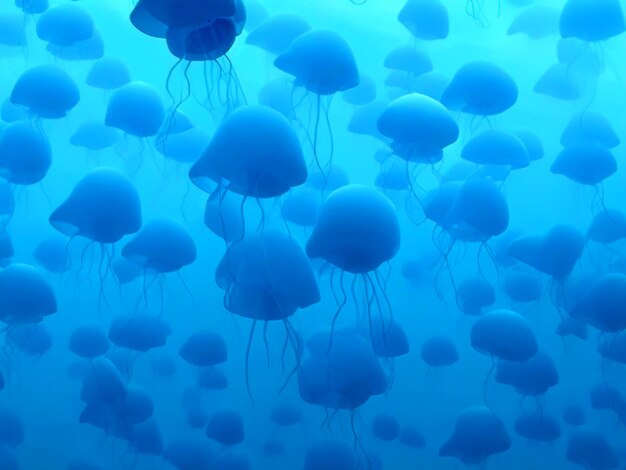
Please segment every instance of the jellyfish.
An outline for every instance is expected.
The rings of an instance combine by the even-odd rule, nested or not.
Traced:
[[[6,337],[7,344],[28,356],[39,357],[43,356],[52,346],[53,342],[50,333],[42,323],[26,323],[17,325],[9,330]]]
[[[434,40],[445,39],[449,33],[449,17],[447,8],[441,0],[407,0],[398,16],[398,20],[416,39],[425,40]]]
[[[584,426],[575,430],[569,438],[567,445],[566,456],[567,461],[595,470],[604,470],[618,467],[620,462],[619,457],[615,449],[604,435],[593,429]]]
[[[52,159],[52,153],[50,143],[42,131],[31,123],[18,121],[7,126],[0,134],[0,177],[15,185],[30,185],[38,183],[45,177],[51,165]]]
[[[59,46],[71,46],[81,41],[89,39],[94,34],[94,25],[93,20],[88,12],[74,3],[65,3],[56,5],[48,9],[38,18],[36,28],[37,36],[43,41]]]
[[[312,29],[297,37],[284,52],[277,56],[274,62],[276,68],[295,78],[295,85],[303,87],[307,93],[313,93],[316,97],[314,127],[312,134],[312,149],[316,165],[322,172],[322,165],[319,159],[318,144],[320,118],[323,110],[329,134],[330,156],[327,165],[332,163],[334,144],[329,116],[330,98],[327,103],[322,103],[322,96],[329,96],[357,87],[360,82],[359,71],[352,51],[348,43],[336,32],[323,29]]]
[[[215,461],[215,470],[251,470],[251,466],[250,461],[247,455],[232,451],[225,451],[218,455]]]
[[[0,467],[6,470],[20,470],[21,466],[20,467],[19,461],[14,451],[7,447],[2,447],[0,450]]]
[[[568,38],[573,37],[583,41],[592,42],[603,41],[618,35],[626,31],[626,26],[622,9],[619,0],[602,0],[595,2],[588,0],[567,0],[562,9],[559,21],[559,27],[561,38]]]
[[[205,433],[208,438],[224,446],[232,446],[241,442],[245,439],[244,423],[240,413],[234,410],[222,410],[214,413],[209,419]]]
[[[287,50],[294,40],[311,29],[311,27],[307,20],[298,14],[288,13],[280,13],[268,17],[258,24],[257,26],[250,30],[246,39],[246,43],[260,48],[268,53],[277,55],[281,54]]]
[[[439,455],[443,457],[454,457],[466,465],[474,465],[483,463],[490,456],[507,451],[511,445],[511,439],[500,417],[488,408],[483,406],[476,406],[465,409],[458,415],[452,435],[439,450]]]
[[[587,324],[580,320],[573,318],[569,316],[564,316],[560,321],[556,329],[556,334],[562,337],[569,336],[573,336],[578,338],[585,341],[588,337],[588,331]]]
[[[358,461],[354,454],[353,450],[348,446],[340,442],[329,440],[325,440],[314,444],[307,450],[305,457],[304,470],[356,470],[360,467]]]
[[[168,323],[156,315],[142,313],[140,314],[119,316],[113,319],[109,327],[108,337],[111,342],[120,347],[134,351],[145,352],[152,349],[165,346],[168,337],[171,333],[171,329]]]
[[[429,338],[423,343],[420,354],[423,361],[430,367],[446,367],[455,364],[459,359],[459,354],[454,342],[447,337],[443,336],[434,336]]]
[[[197,386],[205,390],[223,390],[228,388],[229,383],[228,379],[224,373],[219,369],[215,367],[204,367],[201,371],[198,377],[197,382]]]
[[[147,455],[161,455],[163,451],[163,439],[160,430],[153,417],[139,423],[135,423],[130,430],[128,442],[134,448],[137,453]]]
[[[385,68],[395,71],[399,71],[406,75],[408,80],[432,71],[433,67],[432,61],[425,51],[416,48],[410,45],[401,45],[391,50],[387,55],[384,61]]]
[[[609,273],[600,277],[593,283],[589,289],[574,306],[570,313],[573,318],[579,319],[602,332],[609,333],[615,333],[626,329],[626,276],[618,273]]]
[[[581,98],[583,93],[584,84],[581,77],[570,74],[569,67],[565,64],[558,63],[553,65],[546,70],[542,76],[538,79],[533,88],[533,92],[564,101],[575,101]]]
[[[549,170],[555,174],[560,174],[577,183],[585,185],[595,186],[601,183],[607,178],[617,172],[617,162],[611,151],[602,145],[593,143],[580,143],[569,147],[565,147],[559,154]]]
[[[86,84],[91,87],[101,89],[107,91],[114,90],[130,83],[131,81],[131,75],[127,64],[122,59],[105,57],[100,59],[93,63],[88,73],[86,80]]]
[[[536,40],[558,33],[559,14],[559,10],[550,6],[536,5],[525,9],[521,11],[515,17],[507,30],[507,35],[520,34],[526,35],[529,39]]]
[[[0,45],[10,47],[22,47],[26,46],[26,38],[24,29],[23,16],[16,13],[2,13],[0,16]]]
[[[108,126],[122,131],[133,136],[142,138],[156,136],[165,118],[165,111],[158,91],[149,84],[141,82],[131,82],[118,88],[114,91],[108,104],[104,124]]]
[[[505,293],[513,302],[520,303],[538,302],[541,299],[543,290],[543,283],[539,274],[528,268],[520,268],[512,269],[505,277],[503,287]]]
[[[72,333],[70,337],[68,346],[72,353],[82,358],[90,359],[94,359],[102,356],[108,352],[110,348],[110,343],[105,333],[97,326],[86,325],[76,328]]]
[[[371,341],[373,350],[378,357],[388,359],[403,356],[409,353],[410,347],[408,339],[404,330],[400,324],[393,319],[385,321],[381,318],[372,318],[369,324],[369,338]]]
[[[185,470],[210,468],[214,460],[214,454],[207,440],[199,437],[191,436],[178,439],[169,443],[163,450],[163,458],[171,465],[178,470]]]
[[[342,95],[343,100],[354,106],[362,106],[370,103],[375,100],[377,96],[376,83],[373,78],[369,75],[362,73],[360,75],[360,81],[359,85],[343,92]]]
[[[505,310],[496,310],[488,313],[478,318],[471,329],[471,343],[473,348],[480,352],[502,360],[525,362],[537,353],[537,343],[535,335],[528,320],[513,311]]]
[[[51,65],[41,65],[30,68],[21,74],[13,88],[10,99],[13,104],[26,107],[31,115],[37,118],[50,119],[61,119],[80,102],[80,92],[77,85],[69,74],[59,67]]]
[[[546,412],[542,411],[529,414],[523,414],[518,417],[514,424],[514,428],[517,434],[530,440],[534,441],[551,443],[559,439],[561,435],[561,428],[558,420]]]
[[[84,61],[97,60],[103,57],[105,52],[105,44],[99,31],[94,27],[93,34],[88,39],[77,42],[72,45],[66,46],[54,44],[51,41],[47,46],[46,50],[56,58],[69,61]]]
[[[528,166],[530,162],[528,151],[522,140],[513,134],[505,131],[495,130],[493,129],[480,132],[472,137],[463,147],[461,157],[466,160],[483,165],[500,165],[509,166],[513,169],[520,169]]]
[[[389,103],[385,98],[378,98],[365,105],[357,107],[353,110],[352,116],[348,125],[348,131],[354,134],[368,136],[385,142],[386,137],[379,130],[377,122],[383,111],[385,110]]]
[[[619,136],[617,135],[610,122],[604,115],[597,112],[586,110],[588,111],[576,113],[570,120],[561,135],[560,143],[565,147],[575,147],[581,143],[586,142],[601,145],[608,149],[612,149],[621,143]]]
[[[583,425],[586,421],[586,417],[584,412],[581,406],[573,404],[566,406],[563,410],[563,419],[566,424],[573,426],[579,426]]]
[[[596,243],[603,244],[610,244],[626,238],[626,214],[617,209],[608,208],[599,212],[594,217],[588,228],[587,233],[588,239]]]
[[[120,134],[117,129],[108,126],[97,120],[89,120],[83,122],[76,130],[70,139],[70,144],[92,151],[100,151],[111,147],[120,141]]]
[[[213,233],[224,240],[228,244],[233,242],[242,240],[244,236],[244,220],[241,214],[240,207],[241,203],[235,199],[237,196],[231,193],[226,193],[221,200],[216,192],[210,196],[207,201],[204,214],[204,225]]]
[[[270,420],[274,423],[280,426],[291,426],[298,423],[302,421],[302,414],[300,410],[295,406],[289,403],[279,403],[272,408],[270,416]]]
[[[590,396],[591,405],[594,410],[605,410],[617,413],[626,403],[620,391],[615,386],[606,383],[595,386],[591,391]]]
[[[530,162],[536,161],[542,159],[544,156],[544,150],[542,141],[536,133],[529,129],[523,128],[512,129],[512,134],[522,141],[527,151]]]
[[[10,326],[22,324],[42,322],[43,318],[57,312],[57,306],[56,297],[52,287],[49,283],[37,269],[27,264],[19,264],[13,263],[0,272],[0,320]]]
[[[378,439],[387,442],[396,440],[398,438],[400,430],[400,425],[396,417],[392,415],[382,413],[375,416],[372,422],[371,429],[372,435]]]
[[[410,426],[406,426],[401,428],[398,438],[398,442],[408,447],[415,449],[421,449],[425,447],[426,443],[425,439],[421,432],[417,429]]]
[[[200,331],[190,335],[180,348],[178,354],[183,360],[192,365],[198,367],[204,367],[213,366],[224,362],[228,359],[227,352],[227,346],[223,337],[219,334],[208,331]]]
[[[302,186],[293,189],[282,198],[281,211],[282,217],[287,221],[296,225],[304,227],[310,227],[314,226],[317,219],[320,203],[319,192],[308,186]]]
[[[558,371],[552,359],[546,352],[540,350],[529,359],[523,362],[517,361],[503,360],[498,363],[495,380],[499,383],[511,386],[515,389],[517,393],[523,396],[535,396],[544,395],[549,389],[558,385],[560,380]]]
[[[21,418],[17,414],[14,410],[4,405],[0,407],[0,448],[6,447],[15,448],[21,445],[25,439],[25,434]]]
[[[486,280],[479,277],[477,278],[468,278],[459,283],[456,293],[457,300],[460,310],[467,315],[478,316],[482,314],[484,309],[493,305],[496,300],[496,295],[494,287]]]
[[[210,143],[210,137],[208,133],[199,127],[192,127],[192,128],[181,132],[173,133],[170,131],[169,135],[163,137],[157,136],[156,145],[156,149],[167,158],[185,164],[193,163],[198,160]]]

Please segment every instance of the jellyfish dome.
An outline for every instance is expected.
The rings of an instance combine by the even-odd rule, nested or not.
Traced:
[[[568,38],[573,37],[585,41],[594,42],[603,41],[623,33],[626,29],[624,14],[619,0],[567,0],[562,9],[559,24],[560,33],[562,38]]]
[[[46,137],[37,127],[30,123],[18,121],[9,125],[0,132],[0,176],[10,183],[18,185],[30,185],[40,182],[46,175],[52,162],[51,147]]]
[[[595,470],[605,470],[619,467],[620,461],[617,451],[604,435],[593,429],[586,427],[581,427],[575,431],[570,437],[567,444],[566,459],[570,462]]]
[[[16,13],[2,13],[0,16],[0,45],[11,47],[21,47],[26,45],[26,38],[23,25],[23,15]]]
[[[131,82],[131,75],[128,66],[123,60],[115,58],[102,58],[93,63],[87,75],[86,82],[88,86],[105,90],[113,90],[121,87]]]
[[[560,379],[557,368],[551,357],[545,352],[541,350],[525,362],[503,360],[498,363],[495,380],[499,383],[511,386],[522,396],[536,396],[545,394],[551,388],[559,384]]]
[[[110,348],[110,343],[106,335],[99,327],[93,326],[82,326],[74,330],[70,336],[69,345],[70,350],[75,354],[80,357],[91,359],[104,355]]]
[[[132,350],[143,352],[156,348],[164,346],[171,331],[169,324],[154,314],[140,314],[119,316],[111,322],[108,336],[112,343],[118,346]]]
[[[52,226],[60,232],[70,237],[79,236],[101,243],[114,243],[118,241],[124,236],[137,232],[141,226],[141,208],[138,191],[130,179],[124,174],[118,170],[109,168],[99,168],[88,173],[78,182],[66,200],[56,209],[52,213],[49,219]]]
[[[507,30],[507,35],[518,34],[525,34],[529,38],[534,40],[558,33],[559,10],[553,7],[539,5],[535,5],[520,11],[510,24]]]
[[[422,346],[421,353],[422,360],[430,367],[443,367],[452,365],[459,360],[459,354],[455,344],[451,339],[443,336],[433,336],[425,341]]]
[[[25,14],[30,15],[34,15],[42,13],[46,11],[49,7],[49,0],[15,0],[15,6],[21,9]]]
[[[354,56],[347,42],[338,34],[332,30],[313,29],[296,38],[286,50],[276,58],[274,65],[280,70],[295,77],[297,85],[303,86],[307,91],[320,95],[329,95],[356,87],[359,83],[359,73]]]
[[[194,184],[206,191],[212,191],[210,181],[232,192],[250,197],[265,198],[278,196],[285,193],[291,188],[303,184],[307,177],[307,171],[300,143],[294,130],[284,116],[270,108],[263,106],[243,106],[234,111],[220,124],[204,154],[190,169],[189,176]]]
[[[398,322],[392,319],[387,320],[380,318],[372,318],[369,325],[369,332],[365,332],[371,341],[373,350],[378,357],[385,358],[391,358],[403,356],[409,353],[410,348],[409,341],[403,328]]]
[[[613,128],[610,121],[604,115],[597,112],[586,110],[588,111],[577,113],[571,118],[563,132],[560,139],[561,145],[566,147],[575,146],[582,142],[590,142],[598,144],[610,149],[614,148],[620,144],[620,139]]]
[[[188,436],[174,441],[165,447],[163,453],[163,458],[175,468],[179,470],[205,469],[210,468],[214,460],[214,453],[208,441],[204,438]]]
[[[250,31],[246,39],[246,43],[252,45],[256,46],[272,54],[281,54],[287,50],[294,40],[311,29],[310,24],[302,16],[291,13],[280,13],[266,18]]]
[[[626,237],[626,215],[621,211],[616,209],[606,208],[598,213],[593,219],[588,229],[587,235],[590,240],[597,243],[606,244],[613,243]]]
[[[399,249],[400,241],[400,230],[398,218],[394,207],[386,197],[374,188],[357,185],[349,185],[332,192],[321,206],[316,224],[306,246],[307,254],[314,258],[322,258],[343,271],[354,273],[365,273],[375,270],[383,263],[393,258]]]
[[[221,335],[208,331],[201,331],[193,334],[186,340],[180,348],[178,353],[181,358],[190,364],[199,367],[213,366],[225,362],[228,358],[226,341]]]
[[[237,0],[223,0],[207,2],[203,2],[196,0],[140,0],[136,5],[135,10],[142,9],[156,21],[168,27],[199,27],[215,18],[230,17],[235,15],[237,7]],[[130,19],[133,20],[133,14]],[[138,25],[133,21],[136,26]]]
[[[555,442],[561,435],[561,429],[558,420],[552,416],[544,412],[536,412],[529,414],[523,414],[516,419],[514,426],[515,431],[521,436],[533,441],[546,442]]]
[[[439,451],[440,456],[454,457],[467,465],[482,464],[489,456],[507,451],[511,446],[511,440],[501,418],[488,408],[483,406],[477,406],[463,410],[457,418],[454,431],[452,435]]]
[[[426,444],[425,438],[419,430],[410,426],[401,428],[398,440],[401,444],[411,448],[418,449],[424,448]]]
[[[28,323],[36,323],[42,321],[44,317],[56,313],[57,309],[56,297],[52,287],[39,271],[33,267],[26,264],[11,264],[0,272],[0,320],[8,325]]]
[[[408,73],[417,76],[432,71],[433,67],[432,61],[425,51],[416,48],[411,45],[401,45],[389,52],[384,61],[384,66],[389,69]]]
[[[207,437],[225,446],[231,446],[239,443],[243,441],[245,437],[243,417],[241,417],[240,413],[234,410],[223,410],[217,412],[211,416],[207,425],[206,432]]]
[[[380,440],[388,442],[397,439],[400,431],[400,424],[395,416],[387,414],[377,414],[372,422],[371,429],[373,436]]]
[[[522,140],[513,134],[499,130],[491,129],[482,132],[472,137],[463,147],[461,155],[463,159],[479,164],[486,165],[505,165],[509,166],[513,169],[517,169],[527,167],[530,162],[530,157],[527,149]]]
[[[478,316],[482,314],[484,309],[493,305],[496,300],[496,293],[494,287],[487,281],[478,276],[466,279],[459,283],[457,290],[457,301],[462,312],[468,315]]]
[[[395,153],[406,160],[419,162],[434,163],[440,161],[443,156],[443,149],[452,144],[459,138],[459,128],[448,110],[437,101],[424,95],[413,93],[399,98],[387,105],[379,116],[377,126],[381,134],[393,140],[391,146]]]
[[[132,82],[118,88],[112,95],[107,107],[105,125],[122,130],[124,132],[137,137],[149,137],[157,134],[165,118],[165,110],[160,96],[156,89],[147,83],[139,82]]]
[[[551,166],[550,171],[555,174],[560,174],[577,183],[588,185],[595,185],[600,183],[617,172],[617,162],[610,150],[600,144],[592,143],[581,143],[576,145],[565,147]]]
[[[593,283],[591,287],[575,305],[573,309],[570,313],[572,317],[576,318],[605,333],[613,333],[621,331],[626,328],[626,275],[615,273],[610,273],[602,276]]]
[[[474,349],[484,354],[510,361],[527,361],[537,353],[538,347],[536,338],[531,326],[527,319],[517,313],[507,310],[496,310],[488,313],[478,318],[471,330],[471,344]]]
[[[70,144],[90,150],[95,151],[103,150],[112,146],[118,142],[121,136],[119,131],[112,127],[107,126],[100,121],[96,120],[89,120],[82,123],[77,129],[70,139]]]
[[[65,117],[67,113],[77,105],[80,100],[80,92],[77,85],[69,74],[59,67],[51,65],[41,65],[28,69],[20,75],[12,90],[10,99],[13,104],[23,106],[28,109],[29,113],[34,116],[47,119],[59,119]]]
[[[432,40],[445,39],[449,33],[449,18],[448,11],[444,3],[440,0],[407,0],[398,16],[398,20],[415,38],[423,40]]]
[[[500,114],[514,105],[517,101],[518,91],[515,81],[506,71],[491,62],[483,61],[475,61],[462,66],[455,74],[441,96],[441,103],[449,109],[481,116],[488,116]]]
[[[518,128],[513,130],[512,132],[517,138],[521,140],[525,147],[527,151],[529,159],[531,162],[542,159],[544,155],[544,150],[542,141],[538,135],[533,131],[529,129],[522,128]]]
[[[77,43],[89,39],[94,34],[94,25],[93,20],[86,10],[74,3],[62,3],[54,6],[46,10],[38,19],[36,27],[37,36],[43,41],[59,46],[72,46]]]
[[[215,18],[202,27],[172,27],[168,28],[166,35],[167,46],[171,54],[180,59],[184,59],[190,61],[206,61],[210,60],[214,61],[225,55],[229,51],[233,45],[239,32],[237,26],[233,18],[228,17],[224,18]]]
[[[191,235],[184,226],[170,219],[160,218],[146,223],[132,239],[123,247],[122,255],[135,263],[147,271],[162,273],[175,272],[194,262],[196,258],[196,245]]]

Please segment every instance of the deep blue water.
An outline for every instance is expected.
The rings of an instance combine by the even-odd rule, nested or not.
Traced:
[[[0,469],[354,470],[626,468],[626,201],[623,165],[626,133],[626,36],[622,0],[53,0],[0,0]]]

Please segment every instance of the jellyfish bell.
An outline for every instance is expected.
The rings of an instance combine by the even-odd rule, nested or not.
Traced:
[[[543,395],[550,389],[559,384],[560,380],[557,368],[553,360],[546,352],[539,350],[536,354],[525,362],[504,360],[498,363],[495,378],[496,382],[513,387],[517,393],[523,396],[536,396]]]
[[[590,468],[599,469],[608,469],[619,467],[620,460],[616,450],[606,437],[600,432],[585,426],[576,429],[567,442],[566,459],[570,462]]]
[[[250,31],[246,39],[246,43],[260,48],[272,54],[280,54],[287,50],[294,40],[311,29],[310,25],[306,19],[299,15],[291,13],[279,13],[266,18]]]
[[[597,112],[587,110],[587,111],[574,114],[561,134],[560,144],[566,147],[575,146],[582,142],[590,142],[598,144],[610,149],[614,148],[620,144],[620,139],[613,128],[609,119],[602,114]]]
[[[516,420],[514,426],[516,433],[530,440],[541,442],[546,442],[550,443],[558,440],[561,435],[561,428],[558,420],[549,414],[542,412],[537,412],[533,413],[520,415]]]
[[[596,2],[588,0],[567,0],[563,6],[559,20],[559,30],[562,38],[574,37],[581,40],[591,42],[603,41],[618,35],[626,31],[626,25],[622,8],[619,0],[601,0]]]
[[[430,367],[443,367],[455,364],[459,359],[459,354],[455,344],[451,339],[443,336],[432,336],[423,343],[421,351],[421,359]]]
[[[449,16],[447,8],[441,0],[407,0],[398,16],[398,20],[415,38],[423,40],[434,40],[445,39],[449,33]]]
[[[618,273],[609,273],[600,277],[593,283],[589,289],[574,306],[570,313],[572,317],[581,320],[602,332],[609,333],[615,333],[626,329],[626,276]]]
[[[18,185],[30,185],[40,182],[46,175],[52,163],[52,153],[50,144],[46,136],[35,126],[28,122],[16,121],[0,132],[0,176],[10,183]]]
[[[550,167],[550,171],[555,174],[560,174],[577,183],[587,185],[595,185],[600,183],[617,172],[617,162],[611,151],[602,145],[588,142],[564,148]]]
[[[237,25],[231,17],[224,18],[216,18],[205,25],[201,27],[172,27],[168,28],[166,35],[167,46],[171,54],[180,59],[191,61],[214,61],[225,55],[232,48],[238,34]]]
[[[473,348],[482,353],[501,359],[512,361],[527,361],[536,354],[538,349],[536,337],[528,320],[517,313],[507,310],[496,310],[488,313],[478,318],[472,327],[471,334],[471,343]]]
[[[117,143],[120,139],[120,132],[115,128],[107,126],[100,121],[96,120],[88,120],[81,124],[70,138],[70,144],[93,151],[100,151],[111,147]]]
[[[55,294],[51,286],[37,269],[27,264],[11,264],[0,272],[0,320],[9,325],[41,322],[44,317],[57,313],[57,303]]]
[[[140,138],[153,136],[158,133],[165,118],[165,110],[160,96],[157,90],[149,84],[141,82],[131,82],[116,89],[108,103],[104,125],[118,129],[126,133]]]
[[[106,57],[100,59],[93,63],[88,73],[86,80],[86,84],[91,87],[106,90],[113,90],[121,87],[131,82],[131,75],[127,64],[121,59],[110,57]]]
[[[477,133],[463,147],[461,155],[463,159],[479,164],[504,165],[509,166],[513,169],[520,169],[528,166],[530,162],[530,158],[526,147],[521,139],[508,132],[492,129]]]
[[[75,3],[62,3],[54,6],[46,10],[38,19],[36,27],[37,35],[41,40],[59,46],[71,46],[81,41],[89,39],[94,34],[94,25],[93,20],[90,14],[80,6]]]

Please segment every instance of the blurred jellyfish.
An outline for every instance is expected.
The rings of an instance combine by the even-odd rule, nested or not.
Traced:
[[[441,0],[407,0],[398,16],[398,20],[415,38],[423,40],[432,40],[445,39],[449,33],[449,17],[447,8]]]
[[[131,82],[131,75],[128,66],[123,60],[115,58],[102,58],[92,64],[86,79],[86,84],[91,87],[101,89],[107,91],[119,88]]]

